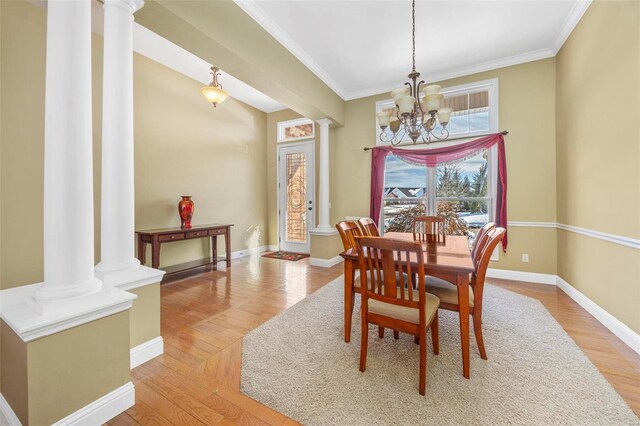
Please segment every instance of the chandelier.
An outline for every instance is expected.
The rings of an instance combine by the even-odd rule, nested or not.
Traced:
[[[222,102],[230,95],[222,89],[222,85],[217,81],[219,74],[219,68],[211,66],[211,73],[213,77],[211,82],[209,86],[205,86],[201,88],[201,92],[210,103],[215,107]]]
[[[417,81],[421,74],[416,71],[415,60],[415,0],[412,0],[412,27],[413,65],[412,72],[407,76],[411,81],[405,83],[405,87],[393,90],[391,94],[395,104],[395,118],[392,112],[386,111],[377,113],[378,124],[381,130],[379,139],[383,142],[398,145],[404,140],[405,136],[409,136],[414,144],[419,140],[424,143],[429,143],[435,140],[446,140],[449,136],[447,125],[452,112],[451,108],[439,108],[444,96],[440,93],[441,85],[429,85],[422,87],[425,81]],[[442,127],[439,131],[435,132],[438,121]],[[421,94],[425,95],[421,102]]]

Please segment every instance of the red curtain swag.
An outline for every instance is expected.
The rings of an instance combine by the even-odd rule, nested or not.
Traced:
[[[370,216],[379,226],[384,187],[384,169],[386,156],[390,153],[405,161],[430,167],[434,167],[439,164],[446,163],[466,158],[475,155],[478,151],[488,149],[497,143],[498,155],[498,179],[496,193],[496,225],[507,229],[507,175],[505,151],[503,134],[499,133],[456,145],[439,148],[414,150],[390,147],[372,147],[372,159]],[[506,233],[502,243],[503,251],[507,251],[507,237]]]

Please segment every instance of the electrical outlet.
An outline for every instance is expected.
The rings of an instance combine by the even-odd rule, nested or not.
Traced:
[[[527,254],[522,254],[522,262],[527,263],[529,262],[529,255]]]

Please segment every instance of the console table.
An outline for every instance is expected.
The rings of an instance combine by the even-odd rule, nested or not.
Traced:
[[[168,228],[136,231],[138,246],[138,258],[143,266],[145,264],[146,256],[146,245],[151,243],[152,255],[152,267],[158,269],[160,264],[160,253],[162,244],[178,241],[203,238],[211,238],[212,255],[211,257],[188,263],[166,268],[166,276],[183,272],[193,269],[209,266],[213,269],[217,269],[217,262],[226,261],[226,266],[230,267],[231,262],[230,235],[230,229],[233,224],[208,224],[206,225],[197,225],[190,228]],[[224,236],[226,252],[225,256],[218,256],[217,251],[217,236]]]

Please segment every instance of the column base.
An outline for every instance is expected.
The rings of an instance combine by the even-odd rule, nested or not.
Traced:
[[[102,286],[102,282],[99,278],[93,277],[93,278],[78,284],[67,286],[60,286],[54,285],[52,286],[44,285],[45,283],[37,289],[33,296],[34,301],[41,305],[51,304],[55,304],[56,301],[62,301],[90,294],[99,290]]]
[[[26,342],[71,328],[120,312],[130,309],[136,296],[116,288],[104,286],[90,294],[59,300],[51,300],[43,301],[34,299],[34,295],[42,283],[2,290],[2,300],[1,317],[22,340]]]
[[[132,269],[136,268],[140,265],[140,261],[135,258],[131,258],[130,260],[116,264],[106,264],[103,262],[99,262],[95,267],[95,272],[96,276],[102,279],[106,275],[113,272],[118,272]]]
[[[100,265],[96,266],[96,275],[101,277],[106,286],[116,287],[122,290],[130,290],[150,284],[155,283],[159,283],[162,279],[165,273],[165,271],[160,270],[141,265],[139,263],[135,266],[124,269],[108,271],[99,271],[98,268]]]
[[[343,250],[342,242],[337,230],[333,229],[332,232],[322,231],[321,232],[311,231],[311,254],[309,264],[313,266],[327,267],[331,267],[339,263],[343,260],[339,255]]]
[[[338,234],[338,233],[337,229],[327,225],[322,226],[322,224],[314,229],[308,232],[312,235],[322,235],[326,236],[330,235],[334,235]]]

